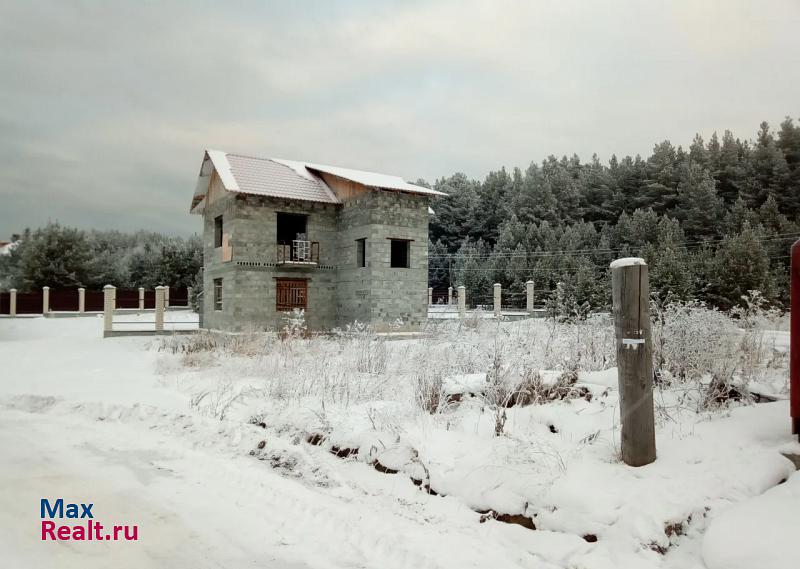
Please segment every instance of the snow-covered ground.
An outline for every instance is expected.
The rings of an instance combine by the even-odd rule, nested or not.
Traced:
[[[359,329],[328,338],[280,340],[273,335],[101,338],[101,321],[93,318],[57,319],[0,319],[0,567],[57,567],[309,567],[698,568],[790,566],[789,544],[800,504],[800,479],[781,451],[800,452],[788,433],[788,402],[740,404],[708,409],[702,402],[703,383],[674,382],[656,392],[658,461],[636,470],[618,461],[619,429],[615,370],[608,354],[612,336],[606,324],[551,327],[546,321],[488,322],[463,329],[446,322],[427,338],[386,341]],[[39,500],[62,497],[69,502],[92,502],[98,521],[139,525],[137,542],[59,542],[41,541]],[[785,395],[785,333],[760,336],[759,371],[748,380],[782,399]],[[509,407],[504,384],[525,376],[539,401]],[[536,529],[500,521],[510,516]]]

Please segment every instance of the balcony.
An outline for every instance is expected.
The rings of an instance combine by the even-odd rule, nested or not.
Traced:
[[[316,266],[319,262],[319,243],[302,240],[293,240],[289,242],[285,241],[277,243],[277,257],[276,261],[278,265],[286,266],[290,265],[297,266]]]

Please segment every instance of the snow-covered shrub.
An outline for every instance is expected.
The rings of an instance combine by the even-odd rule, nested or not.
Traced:
[[[219,333],[220,340],[225,351],[230,354],[248,357],[265,356],[274,352],[276,344],[277,336],[274,332],[255,329],[251,327],[239,333],[227,334]]]
[[[566,342],[565,351],[567,358],[564,365],[565,369],[578,369],[586,371],[596,371],[606,369],[614,365],[615,361],[615,335],[612,318],[607,314],[597,314],[577,319],[562,327]]]
[[[217,334],[202,330],[195,334],[183,335],[170,335],[161,337],[157,347],[157,351],[174,354],[185,354],[216,350],[219,346],[219,340]]]
[[[371,327],[358,321],[354,321],[343,329],[334,329],[334,335],[342,341],[342,350],[348,350],[352,345],[357,353],[357,371],[364,373],[379,374],[385,372],[388,358],[386,339],[375,334]],[[398,324],[402,327],[402,321]]]
[[[513,370],[507,361],[508,356],[507,352],[508,346],[499,333],[496,336],[486,376],[487,381],[483,396],[487,406],[493,411],[495,428],[494,432],[496,436],[503,435],[507,415],[505,410],[509,405],[514,395],[514,387],[510,380]]]
[[[768,306],[769,302],[760,291],[754,290],[749,290],[747,294],[741,297],[744,304],[732,308],[730,312],[732,317],[740,321],[740,326],[745,329],[764,328],[776,329],[775,323],[779,320],[782,314],[778,308]]]
[[[202,414],[218,419],[221,421],[226,419],[229,412],[233,405],[241,399],[252,393],[252,388],[246,387],[235,387],[232,381],[226,380],[217,384],[214,388],[200,391],[193,394],[190,400],[191,407],[197,410]]]
[[[182,364],[186,367],[191,368],[205,368],[214,365],[217,361],[214,353],[207,351],[203,351],[199,352],[189,352],[184,354],[181,359]]]
[[[534,404],[538,404],[544,401],[544,385],[540,371],[531,367],[525,367],[522,373],[521,380],[516,387],[514,397],[514,403],[523,406]]]
[[[307,334],[307,325],[305,315],[305,311],[302,309],[293,308],[291,312],[286,312],[285,324],[281,331],[282,338],[289,341],[305,337]]]
[[[654,366],[657,377],[663,386],[681,385],[685,392],[681,398],[684,405],[688,398],[701,409],[717,406],[732,401],[750,401],[750,386],[763,380],[769,366],[774,362],[784,362],[780,353],[766,341],[762,327],[772,319],[776,313],[769,309],[760,293],[752,291],[744,299],[744,306],[726,313],[710,308],[699,302],[671,302],[652,305]]]
[[[774,339],[771,344],[765,337],[764,329],[778,329],[782,311],[768,305],[768,300],[758,291],[752,290],[742,297],[744,304],[731,309],[731,315],[743,329],[739,349],[740,368],[743,381],[760,381],[765,377],[766,368],[773,367],[785,367],[786,351],[778,351],[774,349]]]
[[[463,321],[463,326],[468,329],[478,332],[485,320],[485,312],[482,306],[477,306],[475,309],[465,314]]]
[[[439,413],[446,403],[444,387],[445,373],[441,366],[431,364],[427,365],[416,365],[413,375],[414,395],[415,402],[418,408],[430,414]]]
[[[715,308],[709,308],[704,303],[696,301],[676,301],[661,305],[653,303],[651,310],[654,366],[658,375],[665,377],[671,377],[681,381],[700,378],[707,374],[717,372],[720,365],[724,366],[725,362],[720,360],[729,358],[739,340],[739,333],[729,317]]]
[[[202,330],[195,334],[183,335],[172,335],[162,337],[157,348],[160,352],[185,355],[206,353],[235,355],[249,357],[264,356],[273,352],[277,335],[272,332],[249,328],[244,331],[235,333],[218,332]]]

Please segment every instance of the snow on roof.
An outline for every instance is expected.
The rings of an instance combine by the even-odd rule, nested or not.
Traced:
[[[441,192],[406,182],[401,177],[290,160],[254,157],[207,149],[190,210],[196,213],[201,212],[208,189],[212,168],[217,172],[225,189],[232,192],[255,194],[291,199],[329,203],[340,203],[339,199],[318,173],[325,173],[378,189],[400,191],[425,195],[447,195]]]
[[[227,158],[230,165],[230,172],[238,186],[240,192],[284,198],[327,203],[340,203],[335,195],[321,179],[303,175],[290,166],[271,159],[258,158],[233,154],[228,154]]]
[[[218,174],[225,188],[229,191],[241,191],[231,171],[231,166],[226,153],[208,149],[207,154]]]
[[[314,170],[330,174],[345,179],[368,186],[381,189],[405,191],[419,194],[445,196],[444,193],[407,182],[399,176],[389,175],[324,165],[307,163],[305,165],[307,169]]]
[[[643,258],[629,257],[627,258],[621,258],[614,261],[610,264],[610,268],[613,269],[621,267],[629,266],[642,265],[647,265]]]

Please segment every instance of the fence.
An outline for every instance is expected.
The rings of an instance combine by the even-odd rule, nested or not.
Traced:
[[[33,292],[29,293],[16,293],[16,314],[41,314],[43,305],[43,297],[41,292]],[[9,303],[9,311],[5,313],[10,315],[10,300]],[[4,295],[10,295],[9,293],[4,293]]]
[[[104,311],[104,290],[88,290],[80,288],[67,288],[51,289],[45,286],[42,290],[27,292],[19,292],[13,289],[8,292],[0,292],[0,315],[33,315],[38,314],[100,312]],[[155,290],[141,288],[137,289],[116,289],[115,302],[115,309],[153,310],[155,306]],[[167,290],[166,299],[167,306],[180,307],[188,307],[191,287],[179,287]]]
[[[186,333],[197,332],[199,325],[199,316],[187,310],[167,311],[168,305],[175,308],[175,296],[169,301],[169,287],[157,287],[153,293],[153,299],[154,309],[136,310],[125,310],[120,305],[133,303],[131,295],[122,295],[112,285],[107,285],[103,291],[104,302],[103,315],[103,337],[138,335],[149,335],[169,333]],[[192,291],[187,290],[185,294],[179,294],[176,300],[186,307]],[[144,304],[144,295],[141,289],[137,294],[136,302],[140,304]]]
[[[527,281],[524,291],[520,291],[512,289],[503,291],[500,284],[495,284],[486,290],[468,291],[462,286],[452,289],[428,289],[428,318],[442,318],[463,317],[467,311],[481,310],[485,312],[485,317],[509,317],[513,318],[539,316],[543,315],[545,305],[552,295],[552,291],[536,292],[533,281]],[[463,298],[458,297],[463,294]]]
[[[429,301],[429,304],[440,305],[444,305],[448,304],[448,289],[444,288],[444,289],[431,289],[431,293]],[[454,294],[451,288],[450,290],[450,297]]]
[[[527,311],[531,309],[543,309],[554,295],[554,291],[548,290],[535,290],[530,280],[523,290],[511,289],[503,289],[496,284],[485,289],[473,290],[464,290],[465,299],[464,303],[465,309],[474,309],[495,310],[495,297],[499,288],[500,300],[500,310],[505,311]],[[429,288],[429,305],[438,309],[443,309],[447,307],[457,307],[459,303],[459,292],[462,287],[448,289],[440,288]]]

